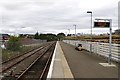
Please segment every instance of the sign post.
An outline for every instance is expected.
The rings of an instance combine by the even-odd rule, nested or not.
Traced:
[[[111,46],[112,42],[112,19],[94,19],[98,21],[94,22],[94,27],[101,28],[109,28],[110,32],[109,37],[109,52],[108,59],[108,63],[111,64],[111,59],[112,55],[111,52],[111,48],[112,44]]]
[[[111,64],[111,56],[112,58],[111,49],[112,44],[111,46],[112,42],[112,20],[110,18],[109,22],[110,20],[110,31],[109,44],[109,54],[108,63]]]

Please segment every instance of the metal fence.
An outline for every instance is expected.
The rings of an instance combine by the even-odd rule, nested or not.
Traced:
[[[95,54],[97,54],[103,56],[107,58],[109,57],[109,52],[110,54],[109,49],[109,43],[93,42],[84,41],[74,40],[63,40],[63,42],[76,46],[79,44],[82,44],[83,48],[86,50],[90,51],[90,45],[92,45],[92,47],[91,51]],[[112,56],[111,59],[117,61],[117,62],[120,61],[119,58],[120,60],[120,44],[112,44],[111,48],[111,52]]]

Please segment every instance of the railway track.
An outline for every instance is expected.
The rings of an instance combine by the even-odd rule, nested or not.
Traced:
[[[46,45],[42,46],[39,48],[30,52],[23,55],[15,58],[9,61],[2,63],[2,68],[1,73],[3,74],[7,74],[7,77],[5,77],[1,80],[7,80],[5,79],[12,76],[12,79],[14,75],[14,78],[18,76],[16,75],[19,75],[23,73],[25,70],[26,72],[26,67],[28,70],[28,66],[31,66],[39,57],[39,55],[41,55],[47,51],[53,44],[54,43],[49,43]],[[22,70],[20,69],[21,70],[16,70],[16,73],[15,70],[13,75],[13,70],[11,69],[16,68],[17,69],[21,66],[22,67],[25,66]],[[24,65],[22,66],[20,65]],[[26,65],[27,64],[29,65]]]
[[[28,52],[28,53],[21,55],[9,60],[2,63],[2,67],[1,71],[2,73],[9,69],[10,68],[14,65],[18,64],[19,63],[25,59],[31,56],[37,52],[45,47],[46,45],[42,46],[40,46],[40,47],[34,50]]]
[[[46,79],[47,74],[50,64],[53,53],[55,46],[55,44],[54,44],[50,47],[49,48],[49,49],[38,57],[24,72],[20,75],[18,76],[16,80],[41,80]]]
[[[23,53],[23,54],[18,55],[6,60],[1,63],[2,64],[9,62],[15,59],[16,58],[18,58],[32,51],[37,49],[38,48],[42,46],[42,45],[36,48],[34,48],[28,51]]]

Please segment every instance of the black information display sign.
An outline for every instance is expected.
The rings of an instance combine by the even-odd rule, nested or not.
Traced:
[[[106,28],[110,27],[110,22],[94,22],[94,27]]]
[[[94,27],[101,28],[109,28],[110,32],[109,39],[109,52],[108,57],[109,55],[108,60],[109,66],[111,63],[111,54],[112,56],[111,52],[111,48],[112,44],[111,46],[112,42],[112,19],[94,19],[97,21],[94,21]]]

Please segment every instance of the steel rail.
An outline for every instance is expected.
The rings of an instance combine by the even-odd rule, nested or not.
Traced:
[[[23,73],[19,75],[16,80],[21,80],[22,76],[24,76],[25,73],[34,65],[35,65],[36,62],[42,58],[42,56],[44,56],[52,47],[54,43],[50,46],[50,47],[37,58],[26,70],[22,72]],[[45,72],[46,67],[47,69],[47,64],[49,63],[48,59],[44,69],[43,70],[41,76],[38,78],[42,78]],[[51,56],[50,54],[49,58],[49,60]]]
[[[5,67],[7,68],[2,68],[2,72],[1,70],[2,73],[6,71],[12,67],[23,61],[29,57],[33,55],[37,52],[41,50],[47,46],[46,44],[45,46],[38,48],[38,51],[37,48],[35,52],[35,49],[33,52],[32,50],[30,55],[27,55],[28,54],[31,52],[27,53],[26,55],[28,56],[23,55],[19,57],[19,58],[24,56],[24,58],[20,60],[17,61],[9,66]],[[14,58],[13,60],[18,58],[18,57]],[[7,62],[8,65],[9,63],[10,62]],[[3,64],[1,65],[3,65],[6,63]],[[12,61],[11,59],[10,63],[11,61]]]
[[[40,75],[39,80],[43,79],[44,77],[45,72],[46,73],[48,66],[49,68],[49,63],[51,62],[52,54],[53,56],[53,52],[53,51],[49,53],[51,53],[46,63],[45,67],[42,72],[41,77]],[[54,45],[53,48],[55,47]]]

